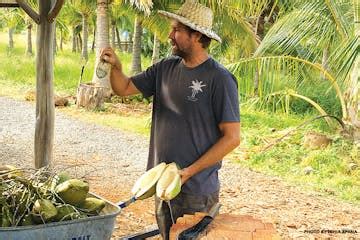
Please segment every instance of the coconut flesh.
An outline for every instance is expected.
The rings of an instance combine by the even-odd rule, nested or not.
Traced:
[[[161,163],[144,173],[135,183],[131,191],[134,195],[136,199],[140,199],[140,200],[148,198],[154,195],[156,190],[156,184],[158,181],[167,165],[165,164],[167,163]]]
[[[163,173],[158,182],[156,186],[156,196],[163,200],[168,201],[174,198],[180,193],[181,189],[181,178],[176,163],[170,163],[166,168]]]

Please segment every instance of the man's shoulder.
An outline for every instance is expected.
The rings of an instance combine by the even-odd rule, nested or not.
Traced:
[[[181,58],[176,56],[172,56],[164,58],[157,63],[159,65],[165,65],[167,66],[172,65],[176,65],[180,63],[181,62]]]
[[[232,78],[234,77],[232,73],[223,65],[211,57],[210,60],[210,69],[212,69],[215,71],[211,74],[218,76],[231,76]]]

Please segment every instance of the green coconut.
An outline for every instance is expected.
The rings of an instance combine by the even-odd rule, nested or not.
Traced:
[[[56,175],[54,177],[56,184],[57,185],[58,185],[66,181],[71,179],[70,175],[66,172],[61,172]]]
[[[78,219],[82,217],[80,213],[77,211],[76,211],[75,207],[72,206],[67,204],[63,204],[65,205],[60,205],[56,207],[57,209],[57,214],[54,219],[54,221],[60,221],[69,220]]]
[[[58,195],[65,203],[70,204],[76,206],[80,206],[84,201],[89,191],[89,185],[87,182],[77,179],[70,179],[56,186],[55,191]]]
[[[102,200],[97,198],[89,197],[87,198],[86,198],[82,206],[81,207],[84,211],[93,214],[99,214],[100,211],[104,208],[106,203]]]
[[[167,166],[156,185],[156,196],[163,200],[168,201],[174,198],[180,193],[181,189],[181,177],[178,171],[179,169],[176,163],[171,163],[167,165]]]
[[[53,203],[50,200],[46,199],[37,199],[34,204],[32,210],[32,212],[33,220],[38,223],[44,222],[48,222],[55,218],[55,217],[57,214],[57,210]]]
[[[161,163],[146,172],[135,182],[135,183],[131,191],[137,199],[145,199],[150,197],[154,195],[156,190],[156,184],[163,172],[166,167],[166,163]]]

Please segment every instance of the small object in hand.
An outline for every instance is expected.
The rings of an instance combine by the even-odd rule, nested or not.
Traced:
[[[98,63],[97,67],[96,68],[96,76],[99,78],[104,78],[106,76],[110,69],[110,64],[104,61],[105,60],[100,60]]]

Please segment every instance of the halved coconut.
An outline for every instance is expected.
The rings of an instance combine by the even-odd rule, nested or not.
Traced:
[[[141,199],[140,200],[148,198],[154,195],[156,190],[156,184],[163,172],[166,167],[166,163],[161,163],[146,172],[135,182],[135,183],[131,191],[137,199]]]
[[[159,180],[156,186],[156,194],[159,198],[163,200],[168,201],[174,198],[180,193],[181,189],[181,177],[178,171],[178,167],[175,163],[171,163],[167,165],[167,166]]]

